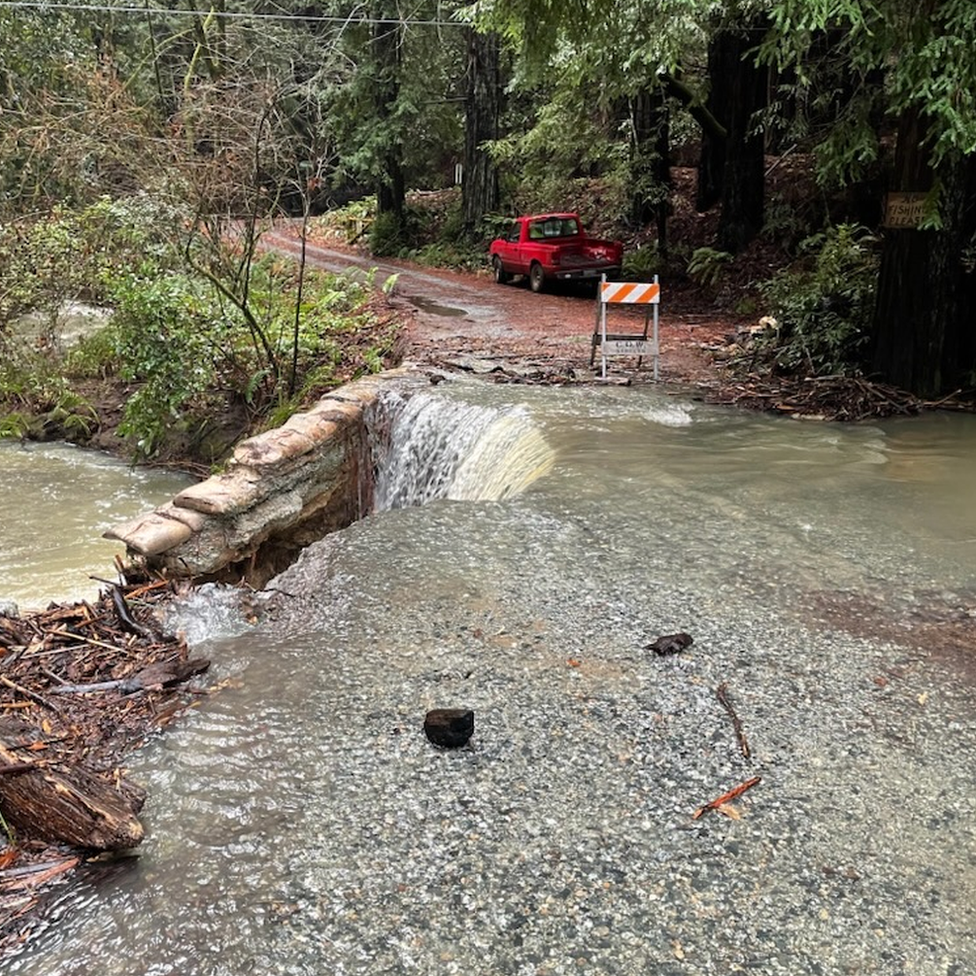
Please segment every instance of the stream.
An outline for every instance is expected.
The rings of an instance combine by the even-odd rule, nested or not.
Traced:
[[[118,543],[100,537],[105,530],[162,503],[192,482],[187,476],[172,472],[134,467],[112,456],[61,443],[23,443],[0,439],[0,469],[3,473],[0,495],[0,599],[14,600],[22,610],[43,608],[50,602],[95,598],[101,586],[91,575],[114,578],[113,557],[123,551]]]
[[[971,809],[976,741],[976,666],[957,635],[971,635],[976,609],[976,417],[944,414],[844,427],[722,410],[655,388],[542,388],[444,382],[403,402],[377,490],[383,510],[312,546],[270,586],[264,618],[245,625],[231,592],[210,586],[191,596],[173,622],[213,664],[210,680],[220,690],[131,757],[130,775],[148,788],[147,839],[135,857],[96,866],[51,900],[47,930],[4,966],[18,976],[465,974],[864,974],[958,976],[976,970],[976,826]],[[87,509],[89,534],[73,529],[62,503],[27,525],[11,517],[43,496],[73,498],[103,462],[70,454],[65,486],[24,478],[19,501],[5,491],[5,519],[22,550],[64,549],[59,565],[91,568],[90,541],[119,513]],[[422,735],[427,708],[472,707],[475,735],[462,750],[437,750]],[[11,557],[4,537],[4,596],[70,585]],[[695,639],[681,655],[657,657],[647,643],[681,630]],[[722,810],[693,816],[707,801],[756,776],[762,781]],[[745,749],[715,692],[723,684],[749,747]],[[2,444],[5,468],[21,448]],[[927,641],[903,639],[924,623]]]

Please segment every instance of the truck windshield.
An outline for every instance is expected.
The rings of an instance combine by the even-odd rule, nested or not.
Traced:
[[[529,238],[534,240],[546,238],[578,236],[578,225],[576,220],[572,218],[549,217],[543,219],[532,221],[529,228]]]

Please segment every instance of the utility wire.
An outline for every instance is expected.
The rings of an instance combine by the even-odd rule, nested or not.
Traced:
[[[45,13],[62,11],[83,12],[89,11],[134,14],[142,16],[148,14],[192,15],[222,19],[266,20],[279,21],[319,22],[346,24],[351,23],[379,25],[458,27],[468,26],[463,22],[451,20],[384,18],[361,17],[352,19],[338,16],[235,12],[229,11],[179,9],[151,6],[106,5],[77,3],[49,2],[42,0],[0,0],[0,9],[30,9]]]

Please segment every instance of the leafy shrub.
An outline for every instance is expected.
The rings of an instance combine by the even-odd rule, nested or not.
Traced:
[[[61,207],[40,218],[0,225],[0,324],[31,311],[56,315],[66,302],[80,298],[100,303],[107,300],[114,277],[133,273],[149,275],[179,266],[182,257],[166,236],[167,230],[181,225],[180,216],[145,196],[116,200],[102,199],[77,213]]]
[[[96,331],[82,336],[74,346],[65,353],[63,372],[66,377],[80,379],[103,378],[116,374],[121,366],[118,353],[119,346],[114,325],[110,323]]]
[[[365,353],[357,335],[371,330],[374,319],[369,307],[374,275],[333,275],[306,267],[298,306],[299,266],[272,254],[244,263],[236,246],[198,234],[193,247],[180,247],[185,225],[147,199],[99,202],[79,214],[61,213],[16,229],[0,226],[0,258],[10,255],[9,265],[0,260],[0,338],[0,411],[13,419],[3,427],[24,437],[20,414],[35,418],[25,436],[46,436],[54,430],[81,439],[98,423],[89,405],[76,397],[70,384],[79,380],[116,378],[131,387],[119,431],[145,458],[174,447],[192,450],[216,408],[242,411],[251,422],[280,405],[284,408],[311,385],[331,387],[389,354],[389,342]],[[62,303],[81,292],[115,310],[111,322],[64,354],[56,341],[41,346],[6,340],[2,316],[37,309],[55,321]]]
[[[98,423],[96,411],[86,399],[72,390],[61,369],[59,356],[52,347],[38,347],[15,338],[0,336],[0,429],[0,437],[30,437],[40,439],[59,437],[83,441],[90,437]]]
[[[83,246],[61,214],[57,213],[48,218],[0,225],[0,326],[31,311],[46,313],[53,312],[70,299],[77,296],[82,289]]]
[[[799,248],[809,257],[800,267],[784,270],[762,286],[762,291],[778,324],[777,335],[768,341],[767,354],[775,366],[787,372],[806,371],[814,376],[852,371],[859,368],[859,355],[867,339],[874,304],[878,262],[878,238],[862,225],[841,224],[806,239]]]
[[[412,260],[420,264],[432,267],[457,269],[473,271],[485,267],[485,249],[465,244],[439,241],[410,251],[407,256]]]
[[[404,223],[394,212],[384,212],[376,215],[372,223],[369,234],[369,244],[370,252],[375,256],[382,257],[397,256],[403,248],[408,247],[409,241]]]
[[[170,433],[180,434],[194,412],[194,403],[207,390],[218,388],[237,398],[256,415],[292,400],[290,366],[296,364],[295,390],[304,388],[306,373],[334,376],[342,355],[341,337],[362,330],[369,319],[366,304],[373,280],[307,270],[296,331],[296,266],[268,257],[252,266],[252,318],[245,317],[237,306],[227,304],[209,282],[174,273],[151,280],[136,278],[116,283],[116,315],[113,321],[114,353],[122,378],[138,387],[127,403],[119,432],[133,440],[140,454],[148,456],[158,451]]]
[[[126,404],[120,433],[133,439],[139,452],[146,457],[155,453],[169,430],[179,422],[182,407],[214,380],[213,350],[210,341],[211,310],[188,279],[177,274],[148,280],[136,277],[115,283],[117,308],[114,323],[116,350],[122,379],[138,386]]]

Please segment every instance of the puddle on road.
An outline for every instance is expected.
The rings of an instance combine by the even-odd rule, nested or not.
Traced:
[[[463,309],[440,305],[427,298],[416,296],[407,296],[408,301],[416,307],[426,312],[447,317],[463,317],[468,313]]]

